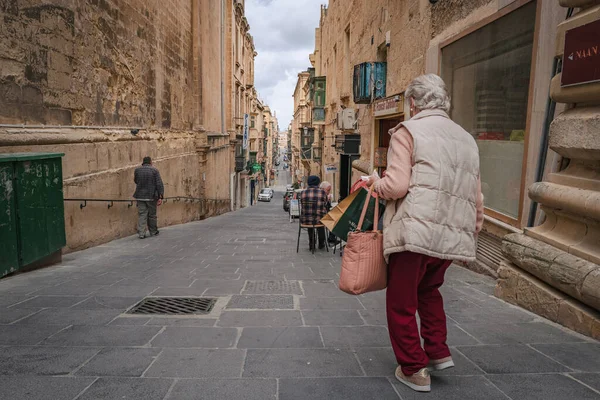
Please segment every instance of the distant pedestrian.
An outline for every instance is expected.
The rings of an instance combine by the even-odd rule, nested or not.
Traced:
[[[327,207],[328,212],[331,208],[331,204],[333,200],[333,194],[331,193],[332,187],[331,183],[327,181],[323,181],[320,185],[319,187],[323,190],[324,190],[327,196],[327,197],[328,202]]]
[[[444,281],[445,272],[453,261],[474,261],[476,254],[476,237],[483,223],[483,197],[480,189],[478,148],[472,136],[449,118],[450,100],[445,84],[439,76],[430,74],[421,76],[412,81],[406,91],[405,96],[410,102],[411,119],[390,130],[391,137],[386,175],[381,180],[371,176],[368,184],[374,183],[374,192],[387,201],[384,222],[384,254],[389,261],[386,301],[388,325],[392,346],[399,366],[394,374],[398,380],[416,391],[431,391],[429,370],[441,370],[455,366],[447,343],[447,329],[442,297],[439,290]],[[420,334],[424,341],[422,349],[415,314],[418,310],[421,323]]]
[[[137,199],[138,215],[138,237],[143,240],[146,236],[146,230],[148,229],[150,236],[155,236],[159,234],[157,226],[157,206],[160,206],[164,197],[164,186],[159,171],[152,165],[152,161],[150,157],[144,157],[142,166],[135,169],[134,176],[134,181],[136,185],[136,190],[133,197]]]
[[[300,224],[313,225],[320,224],[321,218],[328,212],[327,205],[328,201],[326,192],[319,187],[320,179],[318,176],[309,176],[307,182],[309,187],[300,194],[301,209]],[[320,228],[317,228],[318,244],[319,249],[325,248],[325,231],[324,226]],[[309,242],[309,247],[311,251],[315,247],[314,238],[314,228],[308,228]]]

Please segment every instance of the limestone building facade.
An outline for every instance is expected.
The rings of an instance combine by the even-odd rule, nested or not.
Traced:
[[[578,55],[564,54],[566,30],[599,20],[600,5],[594,0],[491,0],[432,2],[428,0],[389,1],[330,0],[329,5],[322,7],[320,23],[315,32],[315,48],[306,72],[300,73],[295,93],[294,118],[291,128],[293,153],[297,167],[304,127],[313,129],[312,150],[320,147],[319,158],[311,157],[311,169],[316,163],[322,178],[336,183],[335,198],[343,199],[359,176],[385,170],[390,128],[409,117],[404,91],[411,80],[422,73],[436,73],[445,79],[452,98],[451,117],[474,136],[480,151],[482,188],[485,196],[485,225],[478,244],[478,261],[468,267],[498,278],[497,296],[519,304],[586,334],[598,337],[600,246],[599,220],[595,209],[600,191],[598,187],[600,131],[595,126],[599,115],[597,77],[587,83],[561,84],[560,69]],[[587,50],[583,58],[595,56],[595,44],[579,40]],[[298,87],[308,85],[308,94],[301,94]]]
[[[196,0],[151,2],[139,0],[109,0],[70,2],[50,0],[43,3],[6,0],[0,8],[0,122],[0,152],[63,152],[64,198],[130,199],[134,191],[133,172],[145,155],[151,156],[163,177],[167,197],[186,197],[188,201],[169,200],[159,209],[159,225],[164,226],[210,217],[241,206],[239,184],[241,171],[236,171],[236,160],[241,144],[239,117],[248,112],[256,93],[254,86],[254,45],[244,13],[244,2],[239,0],[207,1]],[[94,246],[135,232],[136,210],[123,202],[107,208],[107,202],[91,202],[82,210],[77,202],[66,201],[65,206],[68,251]]]

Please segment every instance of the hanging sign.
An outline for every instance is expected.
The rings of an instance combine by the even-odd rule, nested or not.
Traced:
[[[325,172],[328,173],[336,173],[338,172],[338,168],[337,165],[333,164],[329,164],[325,166]]]
[[[248,114],[244,114],[244,119],[243,138],[243,148],[244,150],[248,148],[248,120],[249,116]]]
[[[388,148],[386,147],[379,147],[375,149],[374,156],[374,167],[377,168],[383,168],[387,167],[387,158]]]
[[[398,94],[393,96],[388,97],[378,100],[373,103],[373,113],[375,117],[380,117],[397,114],[403,112],[403,94]]]
[[[600,81],[600,34],[600,20],[595,21],[566,31],[562,70],[561,86],[566,86],[577,85]]]

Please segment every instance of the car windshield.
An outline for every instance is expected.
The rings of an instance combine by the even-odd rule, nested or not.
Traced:
[[[262,189],[260,192],[260,194],[269,194],[269,189]]]

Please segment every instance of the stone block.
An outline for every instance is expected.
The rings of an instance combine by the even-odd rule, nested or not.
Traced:
[[[553,100],[558,103],[591,103],[600,101],[600,82],[589,83],[584,85],[579,85],[563,87],[561,85],[562,73],[559,73],[551,80],[550,95]]]
[[[597,310],[600,310],[600,266],[597,266],[594,270],[590,271],[585,277],[581,285],[581,289],[580,289],[583,302],[592,306]]]
[[[197,327],[167,327],[164,331],[152,340],[152,347],[192,348],[229,348],[233,346],[237,337],[237,329],[231,328]]]
[[[147,345],[152,338],[160,331],[161,327],[131,326],[112,326],[72,326],[51,337],[44,341],[43,345],[68,346],[118,346],[123,347],[142,346]],[[22,329],[25,326],[17,326]]]
[[[266,311],[224,311],[221,315],[217,323],[218,326],[225,327],[266,327],[271,326],[275,327],[290,326],[302,326],[302,317],[300,311]]]
[[[318,327],[274,327],[266,328],[252,327],[250,328],[244,328],[237,346],[239,348],[322,348],[323,344]]]
[[[58,325],[0,325],[0,345],[5,346],[22,346],[35,345],[54,334],[60,331],[64,328],[64,326]]]
[[[76,375],[85,376],[109,376],[132,377],[139,377],[148,367],[160,353],[161,349],[145,348],[105,348],[91,359],[80,369],[76,373]]]
[[[565,252],[538,240],[526,236],[522,234],[512,234],[504,238],[503,249],[508,258],[520,267],[545,283],[587,304],[596,309],[600,309],[600,287],[596,282],[596,273],[600,273],[600,266]],[[584,280],[591,274],[593,274],[588,285],[584,285]]]
[[[355,326],[351,327],[322,327],[321,332],[326,347],[333,347],[337,348],[346,347],[352,348],[361,347],[388,347],[390,342],[388,331],[386,327],[376,326]]]
[[[576,343],[554,344],[535,344],[531,346],[555,360],[575,370],[590,372],[600,372],[600,359],[597,354],[600,354],[600,343],[596,342],[591,342],[587,343]]]
[[[322,298],[313,297],[309,298],[300,298],[300,306],[301,310],[333,310],[331,309],[340,310],[363,310],[364,308],[357,298],[348,297],[332,298],[326,297]]]
[[[535,373],[566,372],[570,371],[570,369],[550,359],[525,345],[505,344],[507,345],[499,345],[462,346],[458,348],[465,356],[477,365],[487,374],[512,374]]]
[[[0,370],[3,375],[9,375],[13,376],[24,375],[67,375],[83,364],[97,353],[100,350],[92,348],[64,348],[42,347],[23,347],[15,346],[4,348],[0,355]]]
[[[577,107],[564,112],[554,119],[551,125],[549,143],[550,148],[561,155],[568,158],[588,160],[596,160],[600,159],[600,107]]]
[[[48,78],[48,87],[52,89],[64,91],[68,91],[71,89],[72,79],[70,75],[66,73],[52,70],[49,70],[47,80]]]
[[[560,7],[561,6],[567,8],[578,8],[589,7],[598,4],[600,4],[600,0],[559,0]]]
[[[460,324],[461,328],[480,343],[493,345],[498,344],[521,344],[544,343],[567,343],[578,342],[582,340],[580,336],[561,328],[552,325],[545,322],[529,322],[531,323],[503,324],[484,324],[480,323],[464,324]]]
[[[233,399],[256,400],[277,399],[277,381],[273,379],[204,379],[202,380],[182,380],[178,381],[170,392],[169,399],[180,400],[217,399]]]
[[[31,85],[27,85],[22,87],[22,102],[25,104],[34,104],[39,105],[43,104],[43,95],[41,91],[38,87]]]
[[[244,350],[230,349],[165,349],[162,352],[144,375],[148,377],[166,377],[189,378],[197,379],[200,378],[239,378],[242,371],[242,366],[244,362]]]
[[[327,399],[362,400],[367,398],[374,399],[397,399],[398,397],[391,384],[387,379],[374,377],[364,378],[345,378],[327,378],[323,379],[319,378],[281,379],[279,386],[279,399],[284,400]]]
[[[66,377],[44,376],[8,376],[6,377],[0,377],[0,387],[2,387],[2,398],[7,399],[48,400],[70,400],[76,398],[80,393],[94,382],[95,378],[82,378]]]
[[[364,325],[363,319],[360,316],[356,310],[304,310],[302,313],[306,326],[345,326]]]
[[[596,339],[600,341],[600,313],[572,299],[567,298],[561,302],[559,309],[559,314],[556,322],[560,323],[568,328]]]
[[[432,380],[432,391],[435,391],[437,397],[446,400],[487,399],[485,400],[507,400],[506,396],[483,376],[445,376],[436,378],[435,376]],[[402,400],[423,400],[423,393],[416,392],[394,379],[393,384],[400,395]],[[455,388],[461,388],[459,391]]]
[[[143,379],[116,377],[102,377],[97,380],[79,396],[77,398],[83,400],[110,399],[115,399],[119,398],[126,399],[163,400],[173,383],[171,379]]]
[[[352,351],[348,350],[324,349],[248,349],[242,377],[288,377],[292,378],[303,377],[313,377],[317,378],[347,376],[360,376],[364,375]]]
[[[575,399],[582,400],[588,400],[597,399],[598,394],[576,381],[564,375],[558,374],[548,374],[544,375],[493,375],[487,378],[504,393],[512,399],[551,400]]]
[[[504,264],[500,270],[500,277],[496,285],[495,295],[513,304],[520,306],[582,334],[590,336],[596,339],[600,338],[600,313],[557,290],[526,272],[511,264]]]

